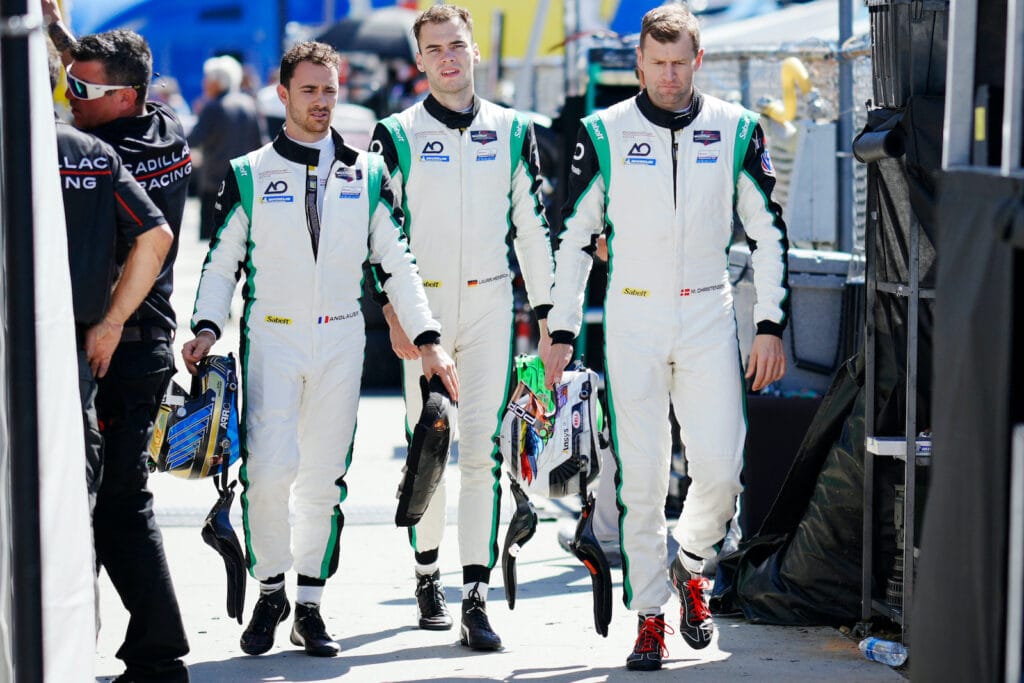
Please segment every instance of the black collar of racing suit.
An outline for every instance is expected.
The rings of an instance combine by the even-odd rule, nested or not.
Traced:
[[[319,149],[305,146],[287,137],[283,128],[273,141],[273,147],[276,152],[289,161],[308,166],[319,166]],[[331,134],[335,148],[335,159],[348,166],[352,166],[356,163],[358,152],[345,144],[343,138],[332,127]]]
[[[691,105],[687,111],[680,113],[668,111],[658,107],[652,103],[645,88],[636,98],[637,105],[644,117],[655,125],[675,131],[680,130],[691,124],[701,110],[703,97],[698,90],[694,88]]]
[[[431,94],[424,101],[424,106],[428,113],[447,127],[451,129],[464,129],[469,127],[480,109],[480,99],[474,95],[472,110],[469,112],[459,112],[453,111],[444,106]]]

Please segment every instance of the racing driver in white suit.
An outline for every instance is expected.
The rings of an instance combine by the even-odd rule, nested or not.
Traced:
[[[583,293],[598,235],[608,231],[609,275],[605,306],[606,377],[614,450],[619,465],[616,488],[623,571],[624,603],[639,614],[638,637],[626,663],[631,670],[658,670],[665,650],[663,606],[671,594],[666,577],[666,523],[663,506],[668,486],[670,447],[668,413],[671,400],[680,425],[692,481],[675,534],[681,548],[670,569],[681,606],[680,632],[692,648],[706,647],[713,632],[702,569],[703,560],[715,556],[735,512],[746,433],[743,378],[727,259],[736,211],[750,244],[754,269],[756,333],[745,374],[756,391],[784,375],[785,359],[781,339],[788,313],[786,258],[788,244],[780,207],[770,199],[775,180],[756,114],[693,89],[693,77],[703,58],[697,21],[683,5],[665,5],[645,14],[636,58],[645,88],[639,95],[583,120],[573,161],[548,323],[553,344],[544,356],[547,385],[552,386],[573,354],[571,343],[581,328]]]
[[[549,235],[538,193],[541,182],[533,125],[522,115],[474,96],[473,69],[479,58],[468,10],[450,5],[435,5],[420,15],[413,27],[418,46],[417,65],[427,76],[430,92],[426,100],[379,123],[370,150],[381,152],[401,192],[406,234],[420,270],[432,311],[443,327],[442,344],[455,360],[462,380],[462,396],[458,409],[460,488],[458,510],[459,548],[463,568],[462,643],[474,649],[491,650],[501,647],[501,640],[491,627],[485,609],[489,576],[497,558],[500,458],[494,441],[509,392],[512,346],[513,297],[510,242],[519,258],[530,304],[540,320],[542,348],[547,344],[544,317],[549,307],[553,268]],[[440,581],[437,552],[445,525],[446,495],[442,480],[421,520],[410,530],[416,565],[419,627],[440,630],[452,627]],[[414,424],[421,411],[416,354],[390,310],[385,306],[395,351],[405,362],[404,384],[408,424]]]
[[[458,399],[458,385],[453,362],[439,344],[441,326],[432,318],[414,261],[400,232],[401,212],[396,207],[381,157],[350,148],[329,126],[338,91],[338,55],[327,45],[307,41],[294,47],[282,57],[279,95],[286,106],[286,126],[272,143],[234,160],[216,205],[216,230],[200,280],[192,326],[197,336],[183,347],[183,357],[190,368],[207,353],[225,325],[237,279],[244,272],[241,360],[244,397],[241,434],[244,530],[250,573],[261,582],[260,597],[240,643],[246,654],[261,654],[272,648],[276,626],[291,612],[284,588],[284,573],[294,566],[299,576],[291,641],[313,656],[334,656],[339,648],[326,632],[318,610],[324,583],[337,569],[340,534],[345,520],[340,507],[348,492],[345,477],[351,459],[365,344],[364,324],[359,301],[365,259],[390,276],[384,286],[405,329],[409,330],[421,356],[424,375],[439,374],[453,399]],[[294,483],[294,528],[289,527],[289,494]]]

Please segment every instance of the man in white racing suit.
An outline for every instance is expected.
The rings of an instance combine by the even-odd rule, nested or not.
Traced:
[[[442,345],[452,356],[464,381],[458,410],[460,487],[458,510],[459,546],[463,569],[462,644],[484,651],[501,648],[501,640],[491,627],[485,609],[488,583],[498,552],[500,454],[494,441],[509,392],[512,351],[513,294],[510,241],[514,248],[524,276],[529,301],[539,320],[542,347],[546,346],[545,316],[549,307],[553,269],[549,234],[538,193],[541,181],[533,125],[522,115],[474,96],[473,67],[480,59],[468,10],[439,4],[421,14],[414,26],[418,47],[417,66],[426,73],[431,93],[426,100],[377,124],[370,150],[381,153],[401,190],[406,233],[421,272],[432,312],[443,326]],[[409,532],[415,555],[420,628],[440,630],[451,628],[438,569],[438,551],[445,525],[446,493],[442,480],[421,520]],[[416,353],[388,305],[384,305],[394,349],[403,360],[407,424],[414,424],[421,410]]]
[[[668,415],[670,400],[680,423],[692,480],[675,534],[681,548],[670,570],[681,605],[680,631],[692,648],[706,647],[713,632],[701,564],[722,544],[739,493],[745,434],[744,384],[727,260],[735,210],[750,243],[754,268],[756,333],[745,374],[756,391],[784,375],[785,361],[781,337],[788,315],[786,256],[788,244],[780,207],[772,201],[773,171],[756,114],[694,90],[693,77],[703,58],[697,21],[682,4],[651,9],[644,17],[636,61],[646,87],[639,95],[583,120],[574,157],[548,324],[553,344],[544,356],[548,386],[557,381],[572,355],[572,342],[581,327],[583,294],[597,236],[608,231],[609,277],[605,307],[606,376],[614,448],[619,468],[616,490],[622,553],[624,603],[639,614],[638,637],[626,663],[630,670],[660,669],[666,630],[662,607],[671,595],[666,580],[666,524],[663,506],[668,486],[670,447]]]
[[[291,641],[313,656],[334,656],[340,649],[325,629],[318,609],[325,581],[336,572],[344,517],[340,505],[347,495],[345,476],[351,459],[365,343],[364,324],[359,302],[364,259],[389,275],[385,287],[404,328],[410,330],[427,376],[438,373],[454,399],[459,393],[453,362],[439,345],[440,325],[432,318],[417,270],[399,229],[402,214],[395,207],[389,179],[380,157],[349,148],[329,126],[338,90],[338,55],[327,45],[308,41],[291,48],[282,59],[279,95],[286,107],[286,126],[272,143],[232,161],[215,210],[217,227],[199,285],[192,325],[197,337],[184,346],[183,357],[190,369],[208,352],[226,322],[237,279],[244,272],[241,360],[244,397],[241,430],[244,529],[250,573],[261,582],[260,596],[240,644],[246,654],[262,654],[272,647],[276,627],[291,611],[284,587],[284,572],[294,566],[299,576]],[[294,529],[289,526],[289,496],[293,484]]]

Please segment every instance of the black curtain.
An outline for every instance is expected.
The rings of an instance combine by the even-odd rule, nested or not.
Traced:
[[[1024,244],[1024,180],[966,171],[942,175],[939,208],[939,244],[942,255],[938,270],[936,315],[933,467],[930,499],[925,515],[913,623],[912,679],[917,680],[1002,681],[1004,656],[1010,429],[1024,418],[1021,407],[1024,306],[1024,271],[1021,267]]]

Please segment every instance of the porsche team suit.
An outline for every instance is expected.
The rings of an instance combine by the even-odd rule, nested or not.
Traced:
[[[173,269],[192,166],[190,151],[181,124],[172,110],[164,104],[148,101],[142,114],[119,118],[87,131],[114,147],[128,170],[164,216],[175,237],[155,283],[141,305],[124,324],[121,340],[113,355],[106,375],[98,381],[96,408],[104,443],[104,470],[94,513],[94,532],[98,564],[103,566],[131,616],[124,641],[116,656],[125,662],[128,679],[188,681],[188,673],[180,658],[190,651],[162,544],[162,537],[153,512],[153,496],[149,490],[146,448],[156,414],[175,369],[172,343],[177,322],[170,302],[173,286]],[[118,263],[123,263],[132,245],[119,239],[116,250]]]
[[[671,400],[680,424],[692,481],[675,535],[683,551],[693,559],[714,557],[735,511],[745,439],[744,387],[727,258],[735,209],[751,245],[757,299],[754,310],[758,333],[781,335],[787,321],[786,232],[779,206],[770,199],[775,180],[756,114],[695,91],[690,110],[680,115],[656,108],[644,93],[583,120],[573,161],[549,325],[553,342],[571,343],[581,326],[583,293],[596,237],[608,228],[609,276],[605,306],[606,369],[613,439],[619,470],[617,488],[626,606],[641,613],[657,613],[671,594],[667,583],[664,502],[667,491],[670,453],[669,404]]]
[[[299,575],[324,580],[337,569],[339,536],[345,521],[339,504],[346,498],[345,475],[351,459],[365,342],[360,300],[363,262],[368,259],[391,276],[385,286],[405,327],[419,344],[438,340],[440,327],[431,317],[416,268],[399,231],[400,213],[395,212],[389,178],[379,157],[347,147],[335,132],[322,151],[296,143],[281,132],[272,143],[234,160],[217,207],[217,226],[197,292],[193,331],[210,328],[218,335],[226,320],[237,279],[244,270],[241,360],[244,398],[241,433],[244,528],[251,575],[264,582],[294,566]],[[294,535],[289,528],[289,492],[294,481]]]
[[[458,512],[460,554],[466,581],[487,582],[497,556],[500,460],[495,442],[509,389],[512,354],[513,291],[510,241],[514,246],[525,280],[530,304],[540,319],[548,312],[553,272],[549,235],[538,193],[541,180],[533,125],[520,114],[475,97],[472,111],[461,113],[450,111],[432,97],[382,121],[374,132],[371,150],[381,152],[401,191],[405,232],[423,278],[431,311],[443,326],[442,347],[453,357],[461,380],[458,411],[460,486]],[[436,554],[445,526],[446,496],[443,477],[421,521],[411,530],[411,541],[418,558]],[[422,409],[418,378],[422,374],[418,362],[404,362],[404,385],[408,427],[415,423]]]

